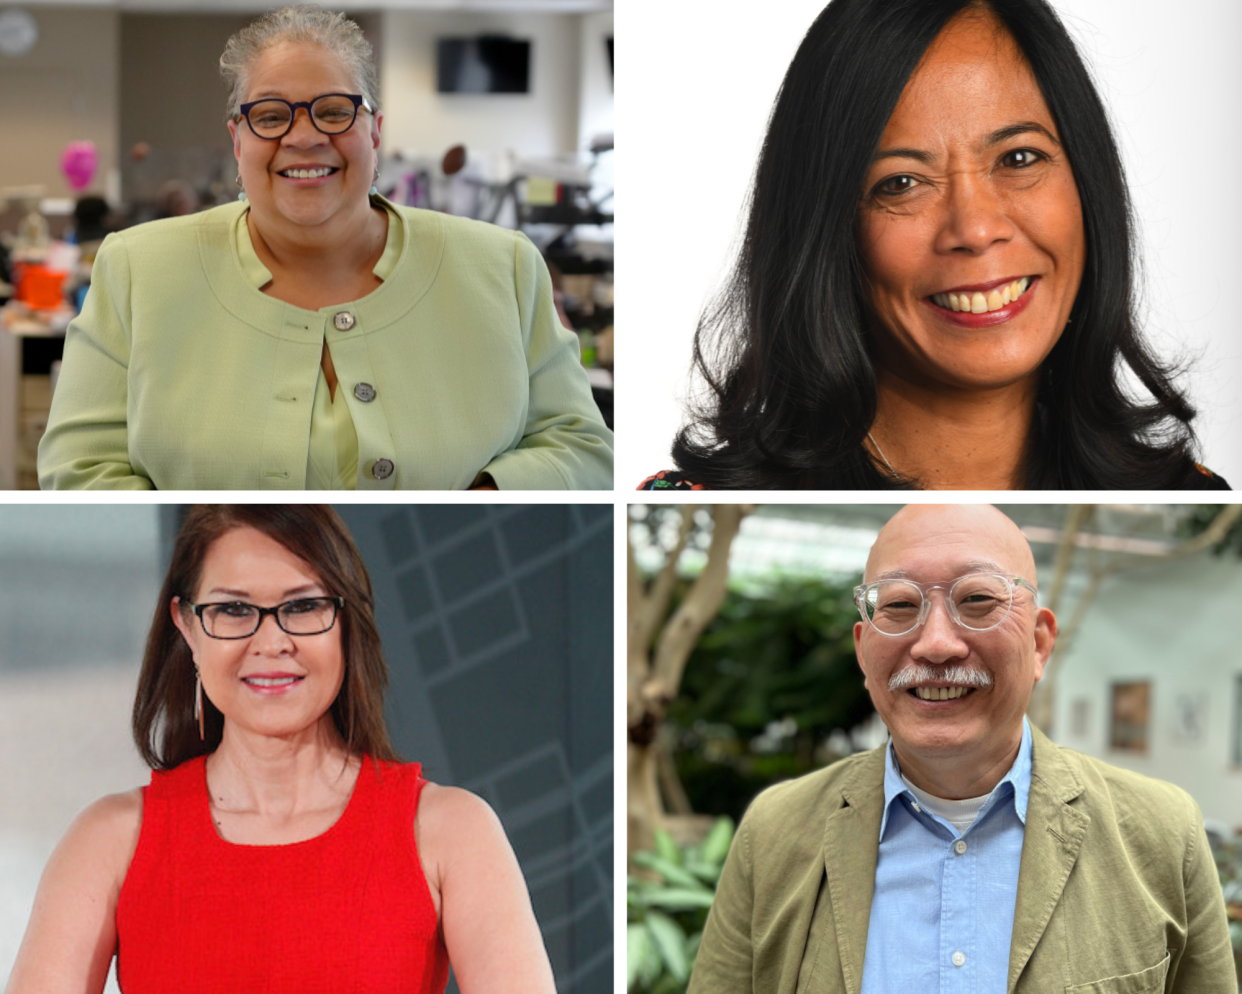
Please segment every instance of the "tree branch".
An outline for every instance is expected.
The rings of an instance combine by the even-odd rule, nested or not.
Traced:
[[[719,504],[714,507],[714,528],[705,566],[661,635],[655,651],[650,684],[644,691],[646,696],[658,696],[667,700],[676,695],[686,661],[702,632],[717,612],[727,590],[729,552],[744,517],[753,511],[755,505]]]

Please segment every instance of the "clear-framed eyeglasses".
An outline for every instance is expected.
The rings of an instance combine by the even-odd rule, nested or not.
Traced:
[[[257,632],[265,616],[272,615],[281,629],[289,635],[304,636],[321,634],[333,628],[340,608],[344,606],[344,597],[326,597],[297,598],[272,607],[262,607],[238,601],[190,605],[207,635],[217,639],[239,639],[251,637]]]
[[[902,636],[913,632],[925,622],[930,612],[932,590],[943,590],[948,614],[955,623],[972,631],[986,631],[1000,626],[1010,614],[1019,587],[1027,589],[1037,603],[1038,592],[1033,585],[1020,577],[986,573],[971,573],[948,582],[922,583],[904,579],[888,579],[858,586],[854,590],[854,599],[863,621],[878,633],[888,636]]]
[[[277,140],[284,137],[292,128],[297,108],[306,108],[312,124],[320,132],[329,135],[343,134],[353,126],[359,109],[374,113],[361,95],[332,93],[319,96],[312,101],[290,102],[276,97],[240,104],[239,116],[245,118],[251,130],[257,137],[267,140]]]

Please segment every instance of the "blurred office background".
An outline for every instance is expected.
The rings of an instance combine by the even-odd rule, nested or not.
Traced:
[[[377,618],[392,678],[386,714],[395,746],[405,758],[422,762],[428,779],[466,787],[485,797],[501,817],[524,871],[561,992],[610,992],[612,983],[612,505],[338,506],[368,566],[377,597]],[[43,865],[75,814],[102,794],[143,786],[150,776],[130,740],[129,715],[144,641],[183,506],[11,506],[0,512],[0,801],[0,988],[16,956]]]
[[[244,0],[110,0],[83,6],[38,0],[12,5],[0,0],[0,230],[0,482],[0,489],[34,486],[33,452],[43,428],[65,329],[84,296],[94,251],[107,232],[144,221],[203,209],[236,198],[236,167],[224,119],[227,94],[217,67],[226,40],[262,12],[280,4]],[[372,44],[379,69],[382,130],[380,190],[395,202],[470,216],[526,231],[549,263],[565,323],[578,333],[598,403],[612,423],[613,0],[377,0],[324,6],[348,11]],[[78,157],[66,166],[61,159],[73,145]]]

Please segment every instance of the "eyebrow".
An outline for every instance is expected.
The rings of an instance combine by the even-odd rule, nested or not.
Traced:
[[[324,589],[318,584],[311,584],[289,589],[282,594],[282,598],[289,598]],[[246,598],[251,596],[249,591],[243,589],[223,587],[213,587],[209,593],[214,594],[220,594],[242,598]]]
[[[954,578],[979,572],[1004,574],[1008,575],[1000,565],[991,561],[973,561],[959,564],[958,571]],[[881,580],[904,579],[911,579],[908,571],[898,569],[886,571],[876,574],[870,582],[876,582]]]
[[[1061,144],[1048,129],[1036,122],[1026,121],[1007,125],[987,135],[983,141],[981,147],[988,149],[1023,134],[1034,133],[1042,135],[1059,148]],[[909,158],[927,164],[932,164],[936,157],[928,151],[910,148],[878,149],[872,162],[887,158]]]

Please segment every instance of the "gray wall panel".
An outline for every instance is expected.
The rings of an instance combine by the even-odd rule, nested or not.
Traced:
[[[422,762],[430,779],[465,787],[485,797],[499,814],[524,870],[562,994],[612,990],[612,526],[609,505],[338,506],[369,566],[377,597],[377,617],[392,678],[388,714],[393,741],[404,757]]]

